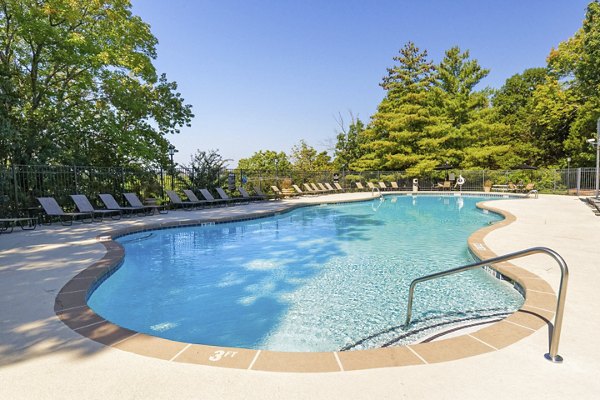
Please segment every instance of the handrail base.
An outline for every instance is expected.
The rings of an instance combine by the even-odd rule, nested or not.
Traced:
[[[550,361],[554,363],[561,363],[563,362],[563,358],[559,355],[557,355],[553,357],[550,353],[546,353],[544,356],[546,360]]]

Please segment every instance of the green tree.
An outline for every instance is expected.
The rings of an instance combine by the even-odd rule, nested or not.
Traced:
[[[319,171],[327,171],[331,170],[331,160],[326,151],[320,152],[310,146],[302,139],[299,144],[293,146],[290,157],[294,171],[308,172]]]
[[[443,60],[436,66],[434,87],[431,91],[431,112],[433,124],[425,128],[423,137],[419,143],[422,155],[432,165],[444,161],[463,167],[484,167],[497,166],[506,151],[499,139],[505,132],[505,127],[493,121],[490,117],[489,89],[476,90],[476,86],[488,75],[489,70],[481,67],[476,59],[471,59],[469,51],[462,51],[456,46],[446,51]],[[481,146],[484,142],[487,148],[482,151]]]
[[[183,167],[189,170],[192,188],[214,188],[222,185],[222,181],[227,178],[225,169],[229,160],[225,159],[219,154],[219,149],[205,151],[197,150],[195,154],[191,156],[190,164]]]
[[[290,171],[291,165],[285,152],[278,152],[270,150],[261,150],[254,153],[251,157],[239,160],[237,168],[246,171],[254,171],[274,174],[277,173]]]
[[[355,118],[351,113],[351,121],[348,127],[346,127],[340,114],[338,124],[339,122],[340,130],[336,137],[336,141],[333,165],[336,170],[346,170],[359,159],[363,155],[364,151],[362,146],[363,132],[365,129],[364,123],[359,118]]]
[[[593,137],[596,129],[596,122],[600,116],[600,74],[598,66],[600,62],[600,4],[597,0],[588,5],[582,27],[574,36],[559,45],[557,49],[553,49],[548,56],[548,63],[550,71],[562,85],[560,91],[554,90],[556,96],[551,98],[552,103],[560,103],[555,106],[551,104],[547,107],[551,112],[547,119],[551,126],[558,126],[563,134],[567,123],[568,134],[564,142],[564,154],[573,158],[573,165],[587,166],[593,164],[596,152],[586,143],[586,139]],[[559,108],[568,105],[566,118],[564,110]],[[561,114],[564,122],[559,122]]]
[[[432,124],[431,116],[429,110],[429,93],[434,81],[433,73],[435,69],[432,62],[427,59],[427,51],[421,51],[413,42],[408,42],[394,59],[397,64],[387,70],[388,74],[383,79],[380,85],[386,92],[386,96],[379,105],[377,111],[367,129],[362,134],[365,143],[363,147],[365,152],[358,161],[351,164],[351,168],[358,170],[381,169],[406,169],[411,168],[416,170],[431,169],[431,163],[420,155],[419,140],[423,139],[423,133],[426,127]]]
[[[185,105],[175,83],[168,81],[163,74],[159,77],[152,63],[156,55],[156,40],[147,24],[132,14],[130,0],[90,0],[85,2],[60,0],[0,0],[0,126],[0,162],[6,163],[9,158],[16,163],[68,163],[89,164],[166,163],[167,134],[178,132],[180,127],[190,124],[192,116],[190,105]]]

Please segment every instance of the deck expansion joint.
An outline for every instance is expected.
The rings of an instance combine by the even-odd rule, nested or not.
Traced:
[[[251,371],[258,358],[261,352],[261,350],[258,350],[252,360],[250,364],[247,369]]]
[[[498,349],[490,344],[470,334],[465,335],[489,347],[497,351]]]
[[[103,319],[100,321],[96,322],[86,325],[76,328],[75,328],[72,330],[76,331],[90,327],[107,322],[107,321]]]
[[[171,362],[173,361],[178,357],[192,345],[193,344],[187,344],[185,347],[178,352],[170,359],[169,358],[169,362]]]
[[[136,332],[136,333],[123,339],[119,340],[119,341],[112,344],[111,343],[111,347],[114,347],[130,339],[139,335],[141,334],[138,332]]]
[[[333,352],[333,354],[341,371],[343,372],[344,370],[344,368],[341,361],[338,356],[337,352]]]
[[[505,322],[506,322],[516,326],[518,326],[525,329],[529,330],[533,332],[537,331],[536,330],[526,326],[513,322],[506,319],[502,321]]]
[[[425,364],[430,364],[419,354],[410,346],[406,346],[409,350]]]

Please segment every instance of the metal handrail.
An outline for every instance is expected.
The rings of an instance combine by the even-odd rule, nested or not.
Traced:
[[[568,278],[569,274],[567,265],[563,258],[553,250],[545,247],[535,247],[481,261],[467,265],[417,278],[410,283],[405,328],[409,325],[411,320],[413,297],[416,284],[423,282],[473,269],[484,266],[528,256],[534,254],[543,253],[552,257],[558,264],[561,270],[561,276],[554,325],[551,335],[551,340],[549,353],[545,354],[545,358],[556,363],[562,362],[563,358],[557,354],[561,331]]]
[[[375,197],[375,191],[377,191],[379,195],[378,197],[381,197],[381,192],[379,188],[377,187],[373,187],[371,193],[372,197]]]

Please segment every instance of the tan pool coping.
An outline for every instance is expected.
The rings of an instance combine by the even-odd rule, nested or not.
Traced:
[[[104,257],[77,274],[62,288],[56,297],[54,309],[59,319],[78,334],[107,346],[145,356],[178,362],[250,370],[276,372],[335,372],[375,368],[398,367],[445,362],[497,351],[513,344],[551,324],[556,306],[556,296],[550,284],[535,274],[507,262],[492,267],[505,277],[519,284],[526,300],[519,310],[501,321],[483,327],[475,332],[429,342],[404,346],[375,349],[337,352],[283,352],[212,346],[177,342],[132,331],[106,321],[87,306],[86,299],[95,286],[119,267],[125,254],[123,248],[111,239],[132,233],[157,229],[188,226],[196,226],[208,223],[221,223],[265,217],[285,212],[312,204],[290,202],[274,210],[262,211],[244,215],[226,215],[181,221],[151,222],[135,227],[130,227],[104,232],[96,238],[107,249]],[[504,216],[503,220],[478,230],[469,237],[468,245],[473,254],[481,260],[498,256],[484,244],[487,235],[514,222],[517,218],[508,212],[481,202],[478,207]],[[324,197],[318,202],[323,204],[366,200],[362,198],[352,200],[328,199]],[[437,193],[421,194],[420,195],[440,195]]]

